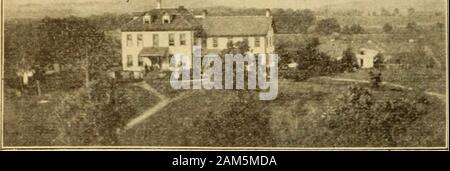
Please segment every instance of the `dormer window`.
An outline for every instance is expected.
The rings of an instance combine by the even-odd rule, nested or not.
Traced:
[[[143,17],[143,23],[146,24],[150,24],[151,22],[151,16],[147,14]]]
[[[167,13],[165,11],[162,18],[163,24],[170,24],[171,22],[171,16]]]

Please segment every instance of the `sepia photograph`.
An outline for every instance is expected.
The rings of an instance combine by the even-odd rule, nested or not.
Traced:
[[[356,150],[386,151],[390,150],[409,151],[423,150],[448,151],[448,0],[1,0],[1,29],[1,150],[157,150],[288,150],[292,151],[315,150],[345,151]],[[180,155],[176,160],[181,163],[184,158]]]

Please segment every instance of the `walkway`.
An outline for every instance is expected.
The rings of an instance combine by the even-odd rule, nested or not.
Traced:
[[[141,87],[155,95],[161,100],[159,103],[154,106],[151,107],[144,112],[136,118],[132,120],[126,125],[124,129],[128,130],[141,123],[151,116],[157,113],[173,102],[183,99],[189,96],[191,94],[189,93],[184,93],[172,99],[169,98],[160,93],[144,81],[139,83],[135,84],[135,86]]]

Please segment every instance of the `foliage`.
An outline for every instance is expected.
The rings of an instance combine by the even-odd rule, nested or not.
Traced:
[[[20,70],[28,70],[34,68],[35,61],[33,57],[37,55],[38,51],[37,46],[38,48],[39,42],[38,33],[37,29],[38,23],[33,21],[18,21],[15,20],[11,21],[6,21],[5,26],[4,34],[6,35],[4,38],[4,57],[5,61],[4,66],[5,78],[9,80],[13,80],[17,77],[16,73]]]
[[[294,11],[290,12],[289,10],[280,10],[275,12],[274,13],[274,22],[275,30],[279,33],[307,33],[309,27],[311,27],[314,23],[316,19],[316,17],[313,11],[309,10],[304,10]]]
[[[366,32],[362,26],[358,24],[354,24],[350,26],[344,26],[342,30],[342,33],[347,34],[362,34]]]
[[[388,23],[386,23],[383,27],[383,31],[386,33],[391,33],[393,30],[394,29],[392,25]]]
[[[223,105],[229,105],[231,110],[222,111],[218,111],[220,114],[209,115],[213,117],[206,120],[195,121],[196,129],[204,128],[200,130],[195,130],[199,133],[206,139],[202,142],[209,146],[234,147],[271,146],[275,143],[272,138],[270,127],[268,127],[270,115],[269,111],[265,110],[263,102],[259,100],[257,94],[249,91],[233,91],[229,93],[235,94],[238,98],[232,101],[227,102]]]
[[[382,81],[382,77],[381,79],[382,73],[378,70],[372,70],[370,71],[369,72],[370,82],[372,87],[375,88],[379,88]]]
[[[325,19],[319,20],[316,26],[316,30],[315,31],[322,34],[328,35],[336,32],[340,32],[341,28],[340,29],[340,24],[338,22],[335,18],[329,18]]]
[[[250,48],[248,44],[250,42],[244,41],[239,41],[234,43],[230,41],[230,42],[227,43],[227,49],[224,49],[221,56],[224,57],[225,54],[239,54],[244,55],[248,52]]]
[[[427,110],[428,104],[428,100],[422,96],[415,99],[391,99],[384,101],[377,101],[368,90],[357,87],[350,87],[348,91],[339,101],[339,106],[327,112],[326,116],[323,123],[330,131],[331,138],[335,146],[374,147],[388,146],[393,147],[397,146],[398,141],[400,141],[410,126],[420,118],[428,114]]]
[[[101,81],[95,82],[92,86],[93,91],[89,99],[88,92],[82,89],[75,94],[67,94],[55,108],[52,115],[53,116],[57,126],[59,135],[55,138],[55,145],[115,145],[118,141],[116,131],[124,126],[129,119],[126,114],[136,112],[130,103],[130,100],[126,93],[122,89],[118,89],[117,85],[111,80],[105,78]]]
[[[384,61],[385,59],[383,54],[382,53],[378,53],[374,58],[374,68],[377,69],[382,69],[384,66]]]
[[[356,55],[353,51],[352,48],[347,48],[343,53],[343,55],[341,61],[341,69],[345,71],[354,71],[355,68],[358,68],[357,60]]]
[[[309,40],[308,41],[306,45],[306,46],[300,48],[297,52],[297,58],[296,62],[299,64],[298,67],[299,70],[303,71],[310,76],[326,75],[329,74],[336,73],[340,70],[336,60],[333,60],[330,56],[323,52],[319,51],[318,47],[320,44],[320,42],[318,38],[313,38]]]
[[[415,33],[419,32],[421,29],[419,25],[415,22],[409,22],[406,26],[406,30],[410,32]]]

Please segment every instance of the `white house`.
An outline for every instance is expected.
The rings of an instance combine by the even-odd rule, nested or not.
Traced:
[[[375,58],[380,52],[376,50],[364,48],[361,48],[356,54],[357,62],[360,67],[365,69],[369,68],[373,68],[374,66]]]
[[[275,51],[273,38],[274,32],[272,25],[273,20],[269,9],[265,16],[208,16],[205,10],[199,17],[183,7],[175,8],[161,8],[161,0],[158,0],[157,8],[144,12],[135,13],[133,19],[122,27],[122,66],[124,71],[132,72],[135,78],[142,78],[144,73],[154,69],[169,70],[170,57],[176,54],[182,54],[189,58],[189,66],[192,66],[193,46],[202,46],[202,53],[217,53],[227,48],[227,42],[248,41],[250,48],[250,52],[257,54],[269,54]]]

